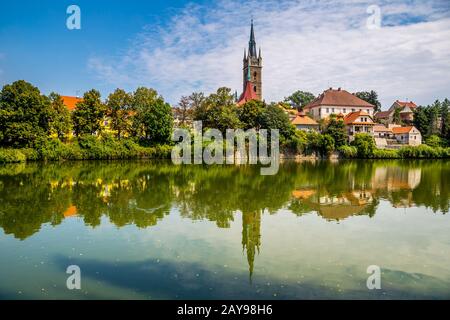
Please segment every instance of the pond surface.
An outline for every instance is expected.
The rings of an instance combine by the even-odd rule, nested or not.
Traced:
[[[166,162],[89,162],[7,165],[0,168],[0,299],[309,299],[417,299],[450,299],[450,293],[450,161],[343,161],[336,163],[322,162],[284,163],[276,176],[262,176],[256,166],[176,166]],[[66,268],[77,264],[81,270],[81,290],[68,290]],[[368,276],[367,268],[372,265],[381,267],[381,290],[368,290],[366,284]]]

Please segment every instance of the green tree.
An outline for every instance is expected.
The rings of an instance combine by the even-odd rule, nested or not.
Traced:
[[[234,97],[231,93],[231,89],[223,87],[220,88],[214,93],[205,98],[200,95],[196,97],[196,101],[192,100],[194,112],[194,120],[203,121],[203,128],[214,128],[224,132],[228,129],[232,129],[241,128],[242,124],[239,120],[237,107],[234,101]]]
[[[261,118],[263,114],[265,107],[265,103],[260,101],[255,100],[251,100],[243,105],[238,109],[238,116],[244,127],[244,129],[249,129],[254,128],[258,130],[261,126]]]
[[[86,134],[91,135],[100,133],[102,128],[101,123],[103,121],[105,113],[105,107],[101,100],[101,96],[99,91],[92,89],[84,94],[82,102],[77,103],[77,108],[73,111],[72,116],[72,120],[75,134],[77,137],[81,135]]]
[[[37,141],[47,138],[49,133],[50,103],[48,98],[40,93],[39,89],[27,82],[20,80],[11,84],[5,85],[0,93],[0,143],[2,146],[23,147],[29,147],[34,145]]]
[[[376,91],[373,90],[369,91],[357,92],[355,95],[359,98],[375,106],[374,110],[377,112],[381,111],[381,104],[378,99],[378,95]]]
[[[446,98],[441,104],[441,137],[448,143],[446,144],[450,144],[450,114],[449,110],[450,106],[450,101]]]
[[[393,120],[394,124],[401,125],[403,124],[403,122],[401,118],[401,109],[399,108],[395,108],[393,116]]]
[[[344,121],[341,119],[337,119],[336,115],[332,114],[330,117],[327,125],[324,132],[325,133],[329,135],[334,139],[336,149],[337,148],[347,144],[347,133],[346,133]]]
[[[142,140],[147,144],[163,144],[170,143],[173,126],[173,117],[170,105],[164,101],[163,97],[158,95],[158,93],[153,89],[141,87],[134,92],[132,106],[136,114],[133,118],[133,132]]]
[[[117,138],[120,139],[123,134],[129,133],[130,127],[130,123],[132,114],[131,110],[132,96],[128,93],[121,89],[117,89],[112,93],[110,94],[106,102],[107,110],[106,114],[110,119],[110,125],[111,129],[117,131]]]
[[[280,138],[281,142],[289,139],[295,135],[295,127],[290,123],[288,115],[276,104],[269,104],[264,110],[261,117],[261,129],[278,129],[280,134]]]
[[[437,135],[432,135],[427,138],[425,143],[429,146],[434,147],[438,147],[442,146],[442,139]]]
[[[56,135],[61,141],[65,141],[67,137],[70,133],[72,129],[72,125],[71,116],[69,109],[65,106],[62,99],[60,95],[56,93],[52,93],[49,95],[50,105],[50,117],[49,121],[50,125],[50,132]]]
[[[302,110],[304,106],[305,106],[315,99],[315,95],[309,92],[297,90],[292,94],[284,99],[284,102],[288,103],[293,107],[299,110]]]
[[[413,123],[415,127],[419,130],[424,138],[424,139],[427,137],[430,130],[430,123],[428,118],[428,114],[426,111],[426,107],[420,106],[414,110],[414,118]]]
[[[335,149],[335,141],[331,135],[329,134],[323,134],[320,138],[320,152],[323,157],[330,155]]]
[[[355,135],[355,139],[351,144],[357,148],[357,153],[359,158],[368,158],[372,157],[375,149],[376,148],[375,143],[373,137],[368,134],[364,133],[359,133]]]

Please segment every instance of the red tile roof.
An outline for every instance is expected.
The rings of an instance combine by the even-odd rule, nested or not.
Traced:
[[[373,130],[375,131],[373,132],[392,132],[392,129],[390,128],[385,127],[387,126],[381,125],[375,125]]]
[[[345,90],[337,89],[339,90],[334,90],[331,88],[324,92],[304,108],[308,109],[313,107],[322,106],[348,106],[353,107],[351,106],[358,107],[373,107],[375,106],[361,99]]]
[[[395,103],[399,105],[401,107],[408,107],[413,109],[417,107],[417,106],[413,101],[405,102],[397,100],[396,101]]]
[[[257,100],[256,92],[253,90],[252,83],[249,81],[248,80],[246,86],[245,90],[240,97],[238,102],[238,106],[240,106],[244,104],[249,101],[253,100]]]
[[[76,108],[76,104],[79,102],[83,101],[83,99],[77,97],[69,96],[61,96],[62,99],[65,106],[71,111],[72,111]]]
[[[389,117],[389,116],[391,113],[391,111],[380,111],[382,112],[377,112],[375,115],[376,118],[381,118],[381,119]]]
[[[367,113],[363,111],[358,111],[356,112],[352,112],[347,115],[344,119],[344,123],[347,124],[351,124],[356,123],[361,124],[374,125],[374,123],[372,122],[359,122],[361,121],[354,122],[361,116],[365,116],[372,120],[371,116]]]
[[[290,122],[294,125],[319,125],[316,121],[309,117],[309,116],[301,114],[297,114],[297,116]]]
[[[396,127],[392,128],[392,132],[395,134],[399,134],[408,133],[415,127],[411,126],[407,126],[405,127]]]

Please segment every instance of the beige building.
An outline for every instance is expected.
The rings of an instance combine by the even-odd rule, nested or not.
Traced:
[[[394,127],[393,126],[392,131],[398,143],[403,144],[414,146],[421,145],[422,143],[422,138],[421,134],[419,130],[413,126],[407,126],[405,127]]]
[[[308,131],[319,131],[319,124],[314,120],[308,116],[300,113],[298,113],[294,119],[290,122],[299,130]]]
[[[335,90],[331,88],[325,91],[309,104],[304,107],[304,112],[310,115],[315,120],[325,119],[333,114],[346,116],[351,113],[361,111],[359,112],[364,112],[371,116],[374,116],[374,106],[371,104],[357,97],[357,96],[339,88]]]
[[[344,120],[347,130],[348,137],[350,142],[354,140],[354,136],[359,133],[366,133],[373,136],[374,132],[374,128],[375,124],[371,115],[364,111],[356,111],[358,112],[353,112],[345,116]]]

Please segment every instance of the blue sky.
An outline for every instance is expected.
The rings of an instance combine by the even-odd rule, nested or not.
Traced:
[[[181,96],[196,91],[213,92],[218,86],[227,86],[239,91],[241,87],[243,49],[247,46],[250,18],[255,19],[257,45],[262,47],[264,68],[263,73],[263,94],[267,101],[278,101],[297,89],[307,90],[317,94],[329,87],[340,87],[353,91],[377,89],[385,109],[396,99],[410,99],[422,104],[430,103],[435,99],[450,96],[450,0],[353,1],[349,0],[329,1],[276,0],[257,1],[251,0],[203,1],[159,0],[144,1],[82,0],[65,1],[61,0],[19,0],[0,2],[0,86],[22,78],[39,87],[46,94],[53,91],[66,95],[76,95],[92,88],[98,88],[104,97],[118,86],[131,92],[141,85],[155,88],[170,102],[175,104]],[[81,8],[81,30],[67,30],[66,25],[66,9],[73,3]],[[375,4],[381,11],[381,28],[369,29],[366,22],[371,15],[366,9]]]

